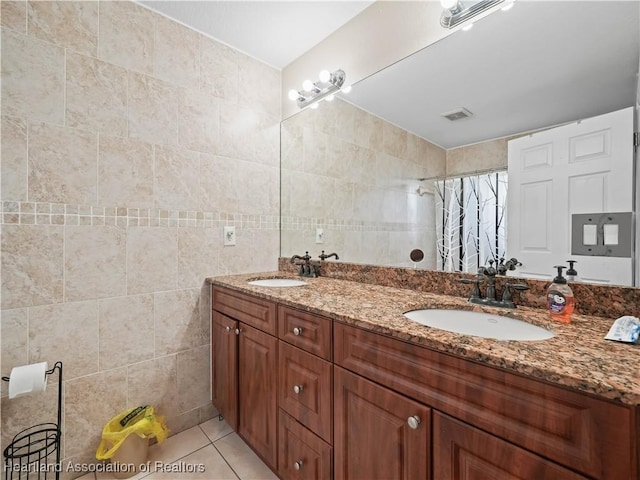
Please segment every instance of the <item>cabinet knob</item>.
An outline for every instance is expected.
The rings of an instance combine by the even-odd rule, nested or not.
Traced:
[[[302,328],[300,327],[294,327],[293,330],[294,335],[296,336],[300,336],[302,333]]]
[[[225,329],[228,334],[231,330],[231,327],[230,326],[226,326]]]
[[[240,334],[241,330],[238,328],[235,329],[235,334],[238,335]]]
[[[294,462],[293,469],[299,471],[302,467],[303,463],[302,460],[297,460],[299,461]]]
[[[407,420],[407,422],[410,428],[415,430],[416,429],[417,429],[421,422],[421,420],[419,416],[415,415],[414,416],[410,416]]]
[[[293,388],[294,393],[296,394],[300,394],[303,390],[303,386],[301,385],[295,385]]]

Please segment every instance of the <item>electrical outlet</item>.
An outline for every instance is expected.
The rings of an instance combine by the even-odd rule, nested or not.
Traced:
[[[317,228],[316,230],[316,234],[315,243],[318,244],[323,244],[324,242],[324,230],[321,228]]]
[[[226,246],[232,246],[236,245],[236,237],[235,226],[225,226],[223,230],[223,245]]]

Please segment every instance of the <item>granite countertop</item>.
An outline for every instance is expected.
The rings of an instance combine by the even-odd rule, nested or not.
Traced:
[[[550,320],[545,310],[518,306],[515,310],[479,306],[470,304],[463,298],[322,277],[306,279],[308,286],[280,288],[251,286],[246,281],[265,278],[301,278],[281,272],[214,277],[207,279],[211,284],[234,289],[310,312],[324,315],[341,322],[384,334],[433,349],[595,395],[628,405],[640,405],[640,377],[637,373],[637,367],[640,363],[640,346],[603,340],[614,319],[574,314],[569,325]],[[403,316],[403,312],[423,308],[451,308],[484,311],[520,319],[551,330],[556,336],[545,341],[502,341],[458,334],[424,326],[409,320]]]

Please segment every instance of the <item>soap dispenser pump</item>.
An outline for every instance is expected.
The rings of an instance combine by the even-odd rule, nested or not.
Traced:
[[[569,267],[566,271],[566,277],[569,282],[579,282],[580,280],[578,276],[578,272],[574,269],[574,264],[579,262],[573,260],[567,260],[567,263],[569,263]]]
[[[562,273],[566,266],[556,266],[558,274],[554,279],[553,282],[549,287],[547,291],[547,304],[551,319],[564,323],[570,323],[575,304],[575,299],[572,291]]]

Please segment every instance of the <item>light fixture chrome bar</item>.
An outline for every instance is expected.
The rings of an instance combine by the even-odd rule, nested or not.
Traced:
[[[323,99],[324,98],[339,91],[345,82],[346,76],[345,72],[339,69],[330,74],[330,79],[326,82],[318,81],[313,84],[313,88],[310,90],[304,90],[298,91],[297,105],[301,108],[304,108]]]
[[[465,7],[461,0],[453,9],[445,9],[442,14],[440,20],[441,26],[451,29],[485,11],[505,1],[506,0],[482,0]]]

